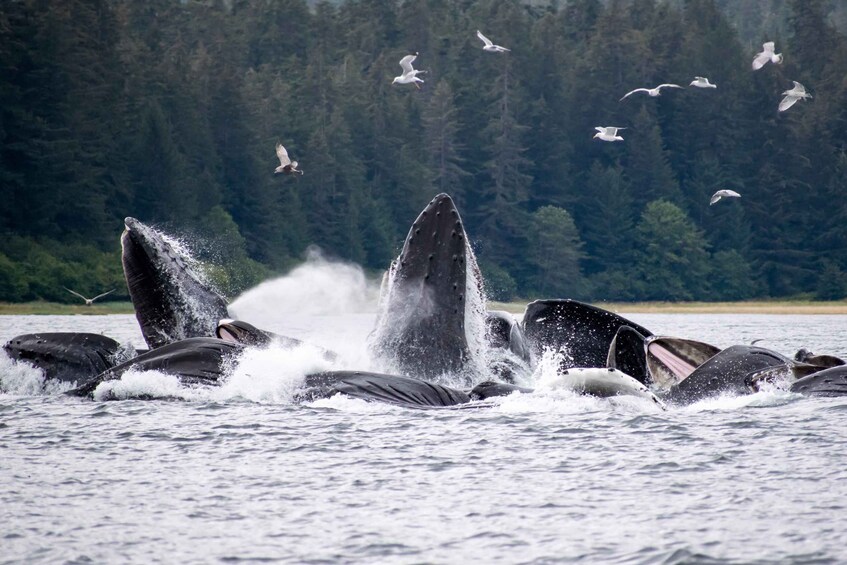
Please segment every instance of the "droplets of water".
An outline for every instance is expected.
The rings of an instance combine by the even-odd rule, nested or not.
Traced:
[[[45,380],[43,371],[26,362],[12,359],[4,351],[0,349],[0,393],[23,396],[52,395],[61,393],[73,387],[73,383],[54,380]]]

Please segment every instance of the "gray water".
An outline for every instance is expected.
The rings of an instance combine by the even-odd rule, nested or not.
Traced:
[[[297,563],[536,563],[561,562],[670,563],[695,562],[844,562],[847,558],[843,535],[847,525],[847,399],[802,398],[780,391],[714,399],[664,412],[638,398],[594,399],[552,389],[508,397],[476,410],[414,410],[339,398],[297,406],[289,400],[297,376],[327,363],[312,350],[251,352],[233,372],[227,385],[214,391],[182,390],[183,401],[90,401],[21,389],[0,399],[0,562],[202,562],[277,561]],[[847,356],[847,316],[689,315],[627,315],[655,333],[700,339],[722,347],[765,337],[759,344],[791,356],[801,346],[816,352]],[[369,363],[361,350],[374,321],[372,314],[275,318],[270,314],[258,325],[341,351],[346,363]],[[96,331],[140,347],[143,343],[133,316],[0,316],[0,340],[32,331]],[[126,389],[173,392],[174,382],[164,375],[141,373],[127,377]],[[39,375],[2,357],[0,376],[21,383]]]

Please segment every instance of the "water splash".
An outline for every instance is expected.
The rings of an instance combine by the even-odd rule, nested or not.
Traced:
[[[12,359],[4,351],[0,349],[0,394],[5,394],[21,396],[53,395],[62,393],[74,387],[77,383],[55,380],[47,380],[42,370],[25,361]]]
[[[361,267],[356,264],[326,259],[319,248],[313,246],[308,249],[306,261],[283,276],[262,283],[246,291],[232,302],[229,310],[237,317],[261,327],[279,326],[288,315],[311,316],[338,315],[375,312],[379,295],[379,281],[368,278]]]

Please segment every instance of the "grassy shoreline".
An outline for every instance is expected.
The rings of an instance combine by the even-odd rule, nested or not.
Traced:
[[[134,314],[134,309],[131,302],[100,302],[87,306],[83,304],[68,304],[40,301],[23,303],[8,303],[0,302],[0,315],[98,315],[121,314]]]
[[[847,300],[826,302],[801,300],[793,301],[767,301],[719,302],[679,302],[594,303],[596,306],[618,313],[694,313],[718,314],[723,313],[746,314],[847,314]],[[45,302],[40,301],[24,303],[0,303],[0,315],[88,315],[133,314],[134,310],[130,302],[110,302],[96,303],[91,306]],[[495,302],[489,303],[489,309],[502,310],[519,314],[523,312],[527,303],[522,301],[507,303]]]
[[[780,301],[711,302],[635,302],[631,303],[609,302],[594,303],[595,306],[621,314],[628,313],[680,313],[731,314],[847,314],[847,301],[812,301],[804,300],[790,301],[786,300]],[[523,302],[501,303],[495,302],[489,304],[489,308],[504,310],[514,313],[523,313],[527,303]]]

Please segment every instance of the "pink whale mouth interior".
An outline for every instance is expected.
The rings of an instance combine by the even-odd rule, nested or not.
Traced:
[[[697,367],[677,355],[670,350],[658,343],[651,343],[648,347],[649,352],[653,355],[677,376],[682,380],[691,374]]]

